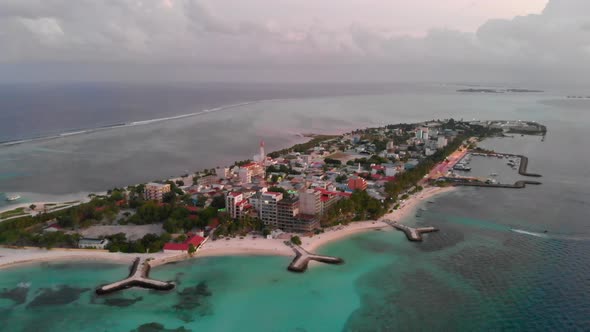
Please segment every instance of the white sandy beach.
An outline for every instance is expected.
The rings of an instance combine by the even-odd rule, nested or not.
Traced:
[[[32,263],[36,263],[52,261],[107,261],[124,264],[129,264],[137,257],[151,257],[157,260],[162,259],[169,259],[179,254],[163,253],[163,252],[148,254],[139,254],[111,253],[106,251],[98,250],[64,249],[53,249],[49,250],[38,248],[22,248],[17,249],[7,248],[0,248],[0,269],[11,266]]]
[[[413,195],[407,199],[404,203],[400,204],[399,209],[395,210],[391,213],[385,215],[379,220],[389,220],[401,222],[405,222],[412,214],[414,214],[419,205],[426,200],[435,196],[443,193],[447,193],[457,189],[456,187],[428,187]]]
[[[91,260],[98,261],[108,261],[124,263],[131,263],[135,257],[151,257],[161,261],[166,261],[184,259],[189,256],[172,253],[132,254],[114,253],[96,250],[78,250],[56,249],[48,250],[35,248],[19,249],[0,248],[0,268],[19,264],[58,260],[69,261]],[[385,215],[377,221],[369,221],[353,222],[347,225],[339,225],[328,229],[323,233],[309,237],[301,237],[302,247],[311,252],[315,251],[322,246],[334,241],[360,233],[377,229],[391,229],[391,227],[382,220],[391,220],[405,222],[415,211],[421,202],[440,194],[455,190],[454,187],[429,187],[407,199],[399,209]],[[293,250],[284,243],[285,239],[267,239],[260,237],[247,236],[243,238],[220,239],[215,241],[207,241],[194,257],[249,255],[267,255],[294,256]]]

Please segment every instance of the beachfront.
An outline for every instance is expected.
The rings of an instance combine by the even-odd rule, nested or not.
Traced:
[[[58,249],[25,248],[21,249],[11,248],[0,248],[0,268],[4,268],[17,265],[53,261],[104,261],[125,264],[130,264],[136,257],[147,258],[154,258],[153,266],[171,261],[203,257],[249,255],[263,255],[294,256],[293,249],[284,243],[285,239],[269,239],[253,236],[247,236],[242,238],[238,237],[208,241],[202,246],[194,256],[183,254],[162,252],[145,254],[129,253],[112,253],[100,250]],[[390,230],[392,228],[382,220],[392,220],[408,222],[420,203],[435,196],[457,189],[453,187],[428,187],[423,190],[411,196],[395,210],[376,221],[368,221],[352,222],[347,225],[339,225],[327,229],[322,233],[309,237],[301,237],[302,243],[301,247],[312,252],[329,243],[360,233],[378,229]]]

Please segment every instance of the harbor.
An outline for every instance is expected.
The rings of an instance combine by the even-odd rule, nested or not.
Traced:
[[[446,182],[453,186],[469,186],[499,188],[520,189],[524,188],[528,185],[539,185],[542,183],[538,181],[523,180],[518,176],[535,177],[540,178],[542,175],[528,172],[529,158],[523,155],[500,153],[487,151],[469,150],[457,163],[453,165],[452,170],[445,176],[441,176],[436,180],[440,182]],[[511,172],[505,171],[509,167],[517,172]],[[470,165],[472,161],[475,165]]]

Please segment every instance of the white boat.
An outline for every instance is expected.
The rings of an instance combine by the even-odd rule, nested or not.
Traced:
[[[6,201],[15,201],[21,198],[21,196],[19,195],[10,195],[12,196],[7,196],[6,199]]]

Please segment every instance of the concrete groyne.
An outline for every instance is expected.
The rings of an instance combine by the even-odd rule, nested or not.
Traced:
[[[399,223],[394,221],[384,221],[396,229],[403,232],[406,236],[409,241],[415,242],[419,242],[423,241],[422,234],[434,232],[438,232],[438,229],[434,227],[427,227],[413,228]]]
[[[292,247],[295,253],[295,257],[288,267],[289,271],[301,273],[306,271],[308,266],[309,262],[313,260],[324,263],[331,264],[343,264],[344,260],[338,257],[318,255],[309,252],[297,245],[293,245]]]
[[[527,172],[529,159],[526,156],[522,155],[503,153],[488,153],[487,156],[499,156],[506,157],[519,158],[520,160],[520,164],[518,169],[518,173],[523,176],[532,177],[542,177],[542,175],[533,173],[529,173]],[[470,151],[470,153],[479,153],[475,151],[474,151]]]
[[[143,259],[137,257],[131,266],[129,275],[126,279],[113,283],[101,286],[96,289],[96,294],[103,295],[126,289],[133,287],[138,287],[157,290],[165,291],[173,289],[176,286],[170,282],[165,282],[148,278],[149,272],[151,268],[149,261],[150,259]]]
[[[527,173],[528,163],[528,157],[527,157],[523,155],[517,155],[514,157],[519,157],[521,160],[519,168],[518,173],[523,176],[534,177],[542,177],[542,175],[533,173]],[[532,184],[534,183],[529,183]]]
[[[453,183],[453,186],[464,186],[479,187],[500,188],[517,189],[521,189],[526,187],[526,185],[539,185],[543,183],[536,181],[519,180],[512,184],[497,184],[478,182],[457,182]]]

